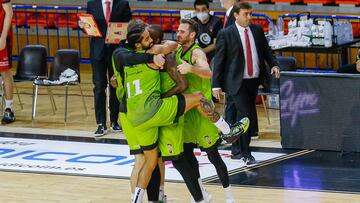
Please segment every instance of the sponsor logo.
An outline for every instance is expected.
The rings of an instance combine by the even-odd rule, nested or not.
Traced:
[[[172,144],[167,144],[167,146],[169,154],[173,154],[174,151],[173,146]]]
[[[212,142],[209,136],[210,135],[205,135],[204,137],[207,143],[210,145],[212,144]]]
[[[298,119],[303,115],[308,115],[315,114],[319,112],[319,96],[317,93],[313,92],[299,91],[295,90],[294,85],[294,81],[288,80],[280,87],[280,91],[282,95],[281,102],[281,117],[290,117],[291,121],[291,126],[294,127],[297,123]]]

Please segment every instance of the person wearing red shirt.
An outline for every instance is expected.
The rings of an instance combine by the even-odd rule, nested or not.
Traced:
[[[10,0],[0,0],[1,7],[0,8],[0,33],[1,31],[0,40],[0,72],[4,82],[5,98],[5,104],[6,102],[5,111],[3,117],[1,121],[2,124],[6,124],[14,122],[15,118],[13,110],[13,85],[14,87],[13,77],[10,68],[11,68],[12,48],[12,35],[11,22],[13,14],[12,5]]]

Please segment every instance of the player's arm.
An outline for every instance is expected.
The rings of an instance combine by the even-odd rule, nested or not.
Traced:
[[[193,50],[191,61],[192,59],[192,65],[191,65],[185,61],[182,60],[182,65],[181,63],[178,67],[178,71],[182,74],[191,73],[198,75],[200,77],[210,79],[212,76],[212,72],[207,61],[207,58],[204,52],[200,49]]]
[[[139,64],[152,63],[156,64],[153,68],[162,67],[165,61],[162,54],[158,54],[156,55],[148,53],[137,53],[131,50],[121,47],[114,51],[113,56],[114,60],[117,62],[116,67],[117,71],[122,71],[118,68],[125,66],[130,66]]]
[[[166,58],[164,68],[165,70],[169,75],[176,83],[176,85],[171,89],[162,95],[164,97],[170,97],[170,96],[178,94],[184,91],[188,87],[188,83],[184,76],[180,74],[177,70],[177,66],[176,57],[175,53],[171,53],[166,56]]]
[[[6,46],[7,36],[9,31],[11,27],[11,22],[13,14],[13,11],[11,2],[10,1],[6,3],[1,4],[5,13],[5,15],[3,27],[2,32],[0,38],[0,50],[3,50]]]
[[[215,50],[216,48],[216,38],[213,40],[214,42],[208,46],[204,48],[203,49],[204,53],[209,53]]]
[[[157,44],[152,46],[148,51],[148,53],[157,54],[162,54],[166,55],[172,52],[176,51],[177,47],[178,47],[178,43],[174,41],[170,41],[168,40],[161,44]]]

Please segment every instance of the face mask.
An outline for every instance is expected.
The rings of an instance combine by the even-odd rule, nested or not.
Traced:
[[[199,12],[198,14],[197,12],[197,17],[201,22],[205,22],[209,17],[209,14],[206,12]]]

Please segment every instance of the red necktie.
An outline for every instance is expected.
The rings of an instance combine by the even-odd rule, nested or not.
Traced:
[[[253,68],[252,55],[250,42],[248,33],[248,29],[245,29],[245,36],[246,52],[246,57],[247,67],[248,75],[251,77],[253,74]]]
[[[110,4],[111,6],[111,1],[110,0],[106,0],[105,5],[106,3],[106,12],[105,16],[106,18],[106,22],[109,23],[111,13],[111,9]]]
[[[225,15],[224,24],[223,23],[223,28],[225,28],[227,22],[229,17],[227,16],[229,15]]]

